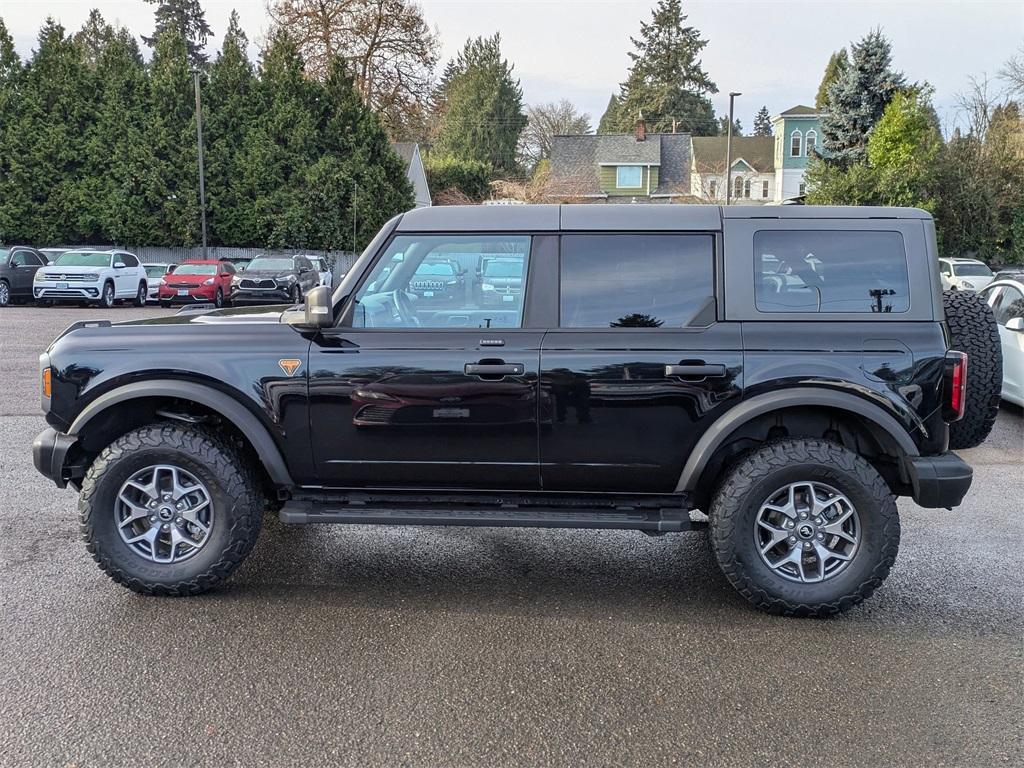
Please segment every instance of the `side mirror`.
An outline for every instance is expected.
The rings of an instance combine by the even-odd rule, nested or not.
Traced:
[[[125,263],[121,262],[115,262],[113,266],[114,266],[115,269],[122,269],[126,267]]]
[[[318,286],[307,292],[305,296],[305,318],[304,325],[313,328],[320,328],[330,326],[333,320],[332,313],[332,307],[330,290],[325,286]]]
[[[1007,330],[1018,332],[1024,332],[1024,317],[1018,317],[1009,318],[1005,326]]]

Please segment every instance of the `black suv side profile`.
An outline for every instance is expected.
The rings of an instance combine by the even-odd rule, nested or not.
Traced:
[[[121,584],[145,594],[194,595],[223,581],[251,550],[267,507],[288,523],[536,526],[632,529],[654,534],[707,528],[718,564],[737,591],[762,610],[793,615],[826,615],[845,610],[873,594],[895,561],[901,532],[895,497],[907,495],[926,508],[956,507],[969,489],[973,472],[948,446],[949,424],[963,415],[968,359],[948,348],[933,222],[925,211],[894,208],[549,205],[418,209],[395,218],[381,230],[331,296],[325,287],[308,292],[304,307],[260,311],[219,310],[121,323],[80,323],[71,327],[40,356],[46,428],[32,446],[36,467],[59,486],[76,488],[87,547],[104,571]],[[458,301],[439,306],[412,297],[421,263],[445,253],[471,253],[520,275],[520,289],[484,299],[487,268],[478,269]]]
[[[45,255],[36,249],[25,246],[7,246],[0,249],[0,307],[6,306],[15,300],[31,300],[33,296],[32,289],[34,277],[39,268],[48,264]]]

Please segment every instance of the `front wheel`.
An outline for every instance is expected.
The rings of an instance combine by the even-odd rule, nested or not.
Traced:
[[[838,444],[820,439],[785,439],[768,443],[741,459],[730,471],[715,495],[709,514],[711,538],[716,559],[731,585],[753,605],[770,613],[799,616],[825,616],[843,612],[867,598],[882,584],[895,560],[899,544],[900,526],[894,497],[878,472],[863,458]]]
[[[216,308],[222,308],[224,304],[223,292],[221,288],[217,288],[215,294],[214,303]]]
[[[108,309],[113,307],[115,300],[115,294],[114,285],[108,282],[103,285],[99,303],[102,308]]]
[[[297,285],[293,285],[290,291],[290,299],[291,303],[295,304],[299,304],[302,299],[302,295],[300,287]]]
[[[152,424],[125,434],[101,452],[84,479],[79,504],[81,528],[86,544],[100,568],[118,583],[142,594],[177,596],[192,595],[207,591],[228,577],[252,549],[258,535],[265,505],[255,473],[236,448],[216,435],[191,426]]]

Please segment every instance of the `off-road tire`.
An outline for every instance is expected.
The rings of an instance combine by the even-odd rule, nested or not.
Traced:
[[[196,595],[211,589],[227,578],[251,551],[258,537],[266,502],[253,469],[233,446],[215,435],[195,427],[175,424],[158,423],[139,428],[120,437],[100,453],[85,476],[79,502],[81,531],[89,551],[101,569],[116,582],[136,592],[147,595],[178,596]],[[150,465],[164,463],[176,463],[201,480],[211,492],[216,515],[209,534],[210,538],[193,557],[170,564],[153,563],[136,554],[119,536],[114,519],[114,500],[123,483],[136,472]]]
[[[951,336],[951,349],[968,353],[968,369],[964,417],[949,425],[949,448],[956,450],[976,447],[985,440],[993,428],[1000,404],[1002,383],[1002,359],[998,327],[990,307],[976,293],[965,291],[944,291],[943,296],[945,315]]]
[[[147,288],[145,282],[140,282],[132,305],[139,308],[146,306],[147,296]]]
[[[733,587],[754,606],[771,614],[822,617],[842,613],[868,598],[882,584],[896,558],[900,536],[900,525],[894,497],[883,479],[866,460],[842,446],[823,439],[786,439],[769,442],[742,457],[729,471],[715,493],[709,512],[711,544],[718,564]],[[845,494],[855,507],[860,521],[860,545],[846,568],[832,577],[818,583],[798,583],[784,579],[762,561],[755,543],[755,518],[762,504],[779,488],[803,480],[822,482]]]

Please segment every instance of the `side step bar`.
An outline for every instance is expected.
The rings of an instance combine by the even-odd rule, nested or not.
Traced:
[[[504,505],[491,507],[447,505],[435,508],[426,505],[377,507],[302,500],[293,500],[285,503],[279,513],[280,520],[287,524],[329,523],[337,524],[424,525],[448,525],[498,527],[534,527],[638,530],[657,533],[688,531],[705,527],[706,522],[690,520],[690,513],[677,508],[669,509],[550,507]]]

